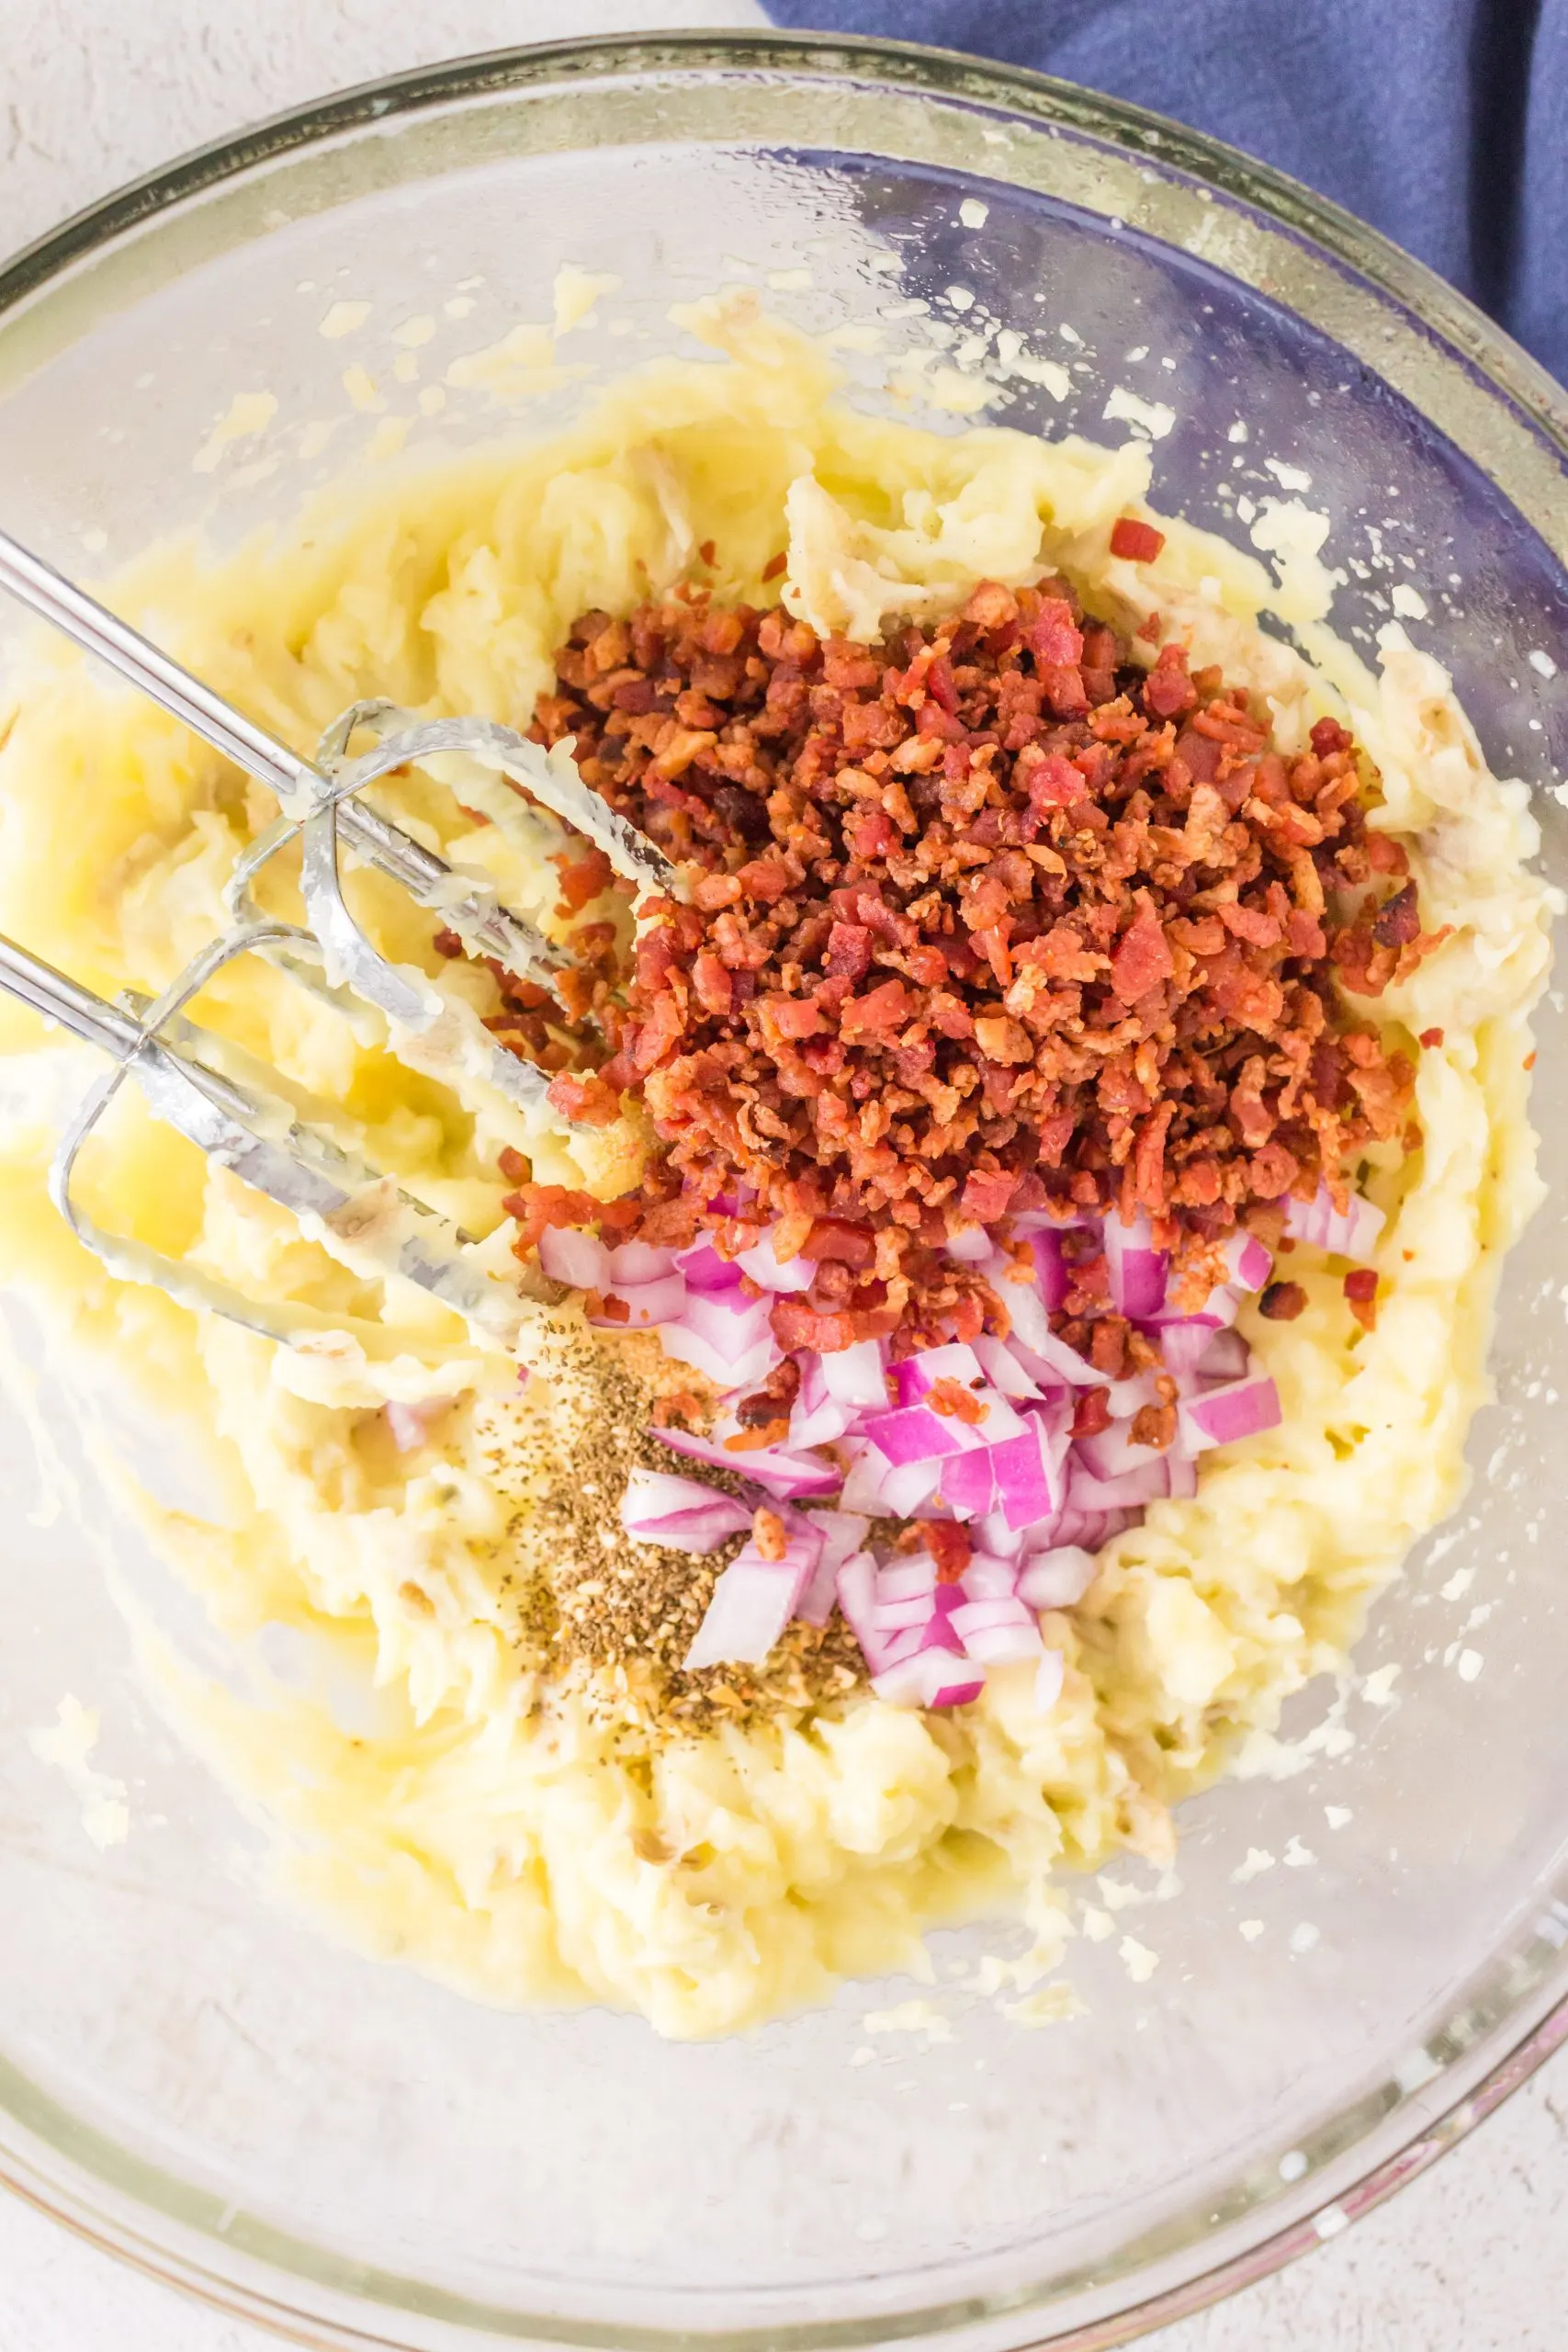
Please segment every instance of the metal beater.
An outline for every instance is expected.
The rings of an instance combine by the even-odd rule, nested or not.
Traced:
[[[343,854],[395,880],[474,954],[552,989],[567,958],[481,876],[460,872],[361,799],[364,789],[396,770],[417,765],[516,841],[524,819],[513,784],[587,838],[639,892],[684,895],[677,874],[657,847],[583,786],[564,746],[550,752],[481,718],[423,720],[384,701],[356,703],[324,731],[315,762],[299,756],[40,560],[0,531],[0,586],[114,668],[276,795],[281,814],[240,856],[225,897],[233,920],[154,1001],[127,994],[112,1005],[9,940],[0,937],[0,988],[109,1056],[112,1064],[64,1130],[51,1167],[51,1196],[73,1232],[119,1278],[152,1283],[290,1345],[342,1320],[302,1306],[254,1300],[96,1222],[72,1193],[73,1171],[83,1146],[127,1077],[136,1080],[152,1111],[235,1175],[295,1215],[307,1233],[358,1273],[411,1280],[462,1315],[477,1339],[525,1355],[551,1354],[539,1317],[559,1292],[539,1280],[525,1298],[514,1261],[502,1276],[482,1263],[471,1237],[363,1159],[338,1113],[221,1037],[187,1021],[183,1009],[229,961],[250,953],[265,957],[411,1066],[443,1080],[470,1109],[496,1098],[535,1116],[545,1107],[547,1075],[493,1039],[467,1001],[382,956],[350,912],[342,886]],[[262,867],[298,837],[305,925],[269,919],[255,905],[252,888]],[[350,743],[364,735],[370,746],[351,757]]]

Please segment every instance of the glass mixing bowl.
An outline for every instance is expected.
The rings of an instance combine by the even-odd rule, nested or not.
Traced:
[[[499,2015],[333,1946],[257,1894],[250,1829],[152,1715],[107,1583],[150,1590],[153,1569],[98,1490],[72,1396],[22,1335],[0,1436],[6,1640],[0,1696],[0,2168],[17,2188],[119,2254],[229,2308],[322,2343],[812,2346],[941,2338],[965,2346],[1110,2344],[1214,2297],[1329,2234],[1438,2154],[1568,2034],[1568,1727],[1559,1514],[1567,1503],[1563,1014],[1543,1007],[1536,1098],[1551,1195],[1510,1264],[1470,1507],[1416,1554],[1340,1688],[1314,1687],[1292,1712],[1294,1773],[1231,1782],[1186,1808],[1178,1893],[1131,1917],[1161,1965],[1134,1985],[1111,1940],[1072,1949],[1081,2018],[1029,2033],[959,1982],[1000,1930],[936,1939],[938,2034],[867,2030],[917,1987],[852,1985],[828,2009],[719,2046],[671,2047],[626,2017]],[[202,524],[220,544],[292,509],[314,480],[362,463],[385,417],[412,417],[404,458],[558,420],[615,366],[683,343],[667,306],[739,280],[813,330],[875,316],[918,348],[945,316],[950,363],[976,366],[976,316],[1068,368],[1064,386],[1012,380],[1009,423],[1120,439],[1103,411],[1118,385],[1175,413],[1154,449],[1156,502],[1244,538],[1246,508],[1298,467],[1331,516],[1339,629],[1362,639],[1415,589],[1427,611],[1411,628],[1452,668],[1495,764],[1536,786],[1550,865],[1568,878],[1555,765],[1568,765],[1568,409],[1551,383],[1463,301],[1347,217],[1208,141],[1068,87],[909,48],[710,37],[527,50],[410,77],[322,104],[190,160],[60,231],[0,277],[0,475],[6,524],[62,565],[101,577],[161,534]],[[419,385],[549,308],[561,262],[617,273],[629,337],[578,336],[596,371],[517,413],[474,383],[420,405]],[[100,1856],[84,1833],[80,1798],[27,1741],[70,1690],[102,1715],[94,1767],[130,1784],[130,1837]],[[276,406],[248,438],[209,440],[231,401],[265,391]],[[1249,1848],[1283,1856],[1292,1837],[1316,1859],[1235,1883]],[[371,306],[351,341],[318,331],[336,302]],[[351,361],[368,371],[382,412],[362,414],[342,382]],[[944,288],[974,293],[967,326]]]

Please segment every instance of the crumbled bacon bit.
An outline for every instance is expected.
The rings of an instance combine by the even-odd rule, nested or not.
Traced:
[[[502,1147],[498,1156],[499,1171],[503,1180],[514,1185],[520,1184],[532,1176],[531,1164],[525,1155],[510,1145]]]
[[[556,911],[561,919],[576,914],[608,888],[614,877],[614,869],[604,851],[590,845],[577,853],[558,853],[553,859],[560,876],[560,899]]]
[[[702,1426],[705,1411],[702,1400],[694,1391],[678,1390],[662,1394],[655,1399],[652,1409],[652,1419],[656,1426],[675,1426],[694,1430]]]
[[[1396,948],[1408,945],[1419,936],[1421,929],[1416,887],[1413,882],[1406,884],[1382,907],[1373,922],[1373,937],[1377,946]]]
[[[1113,558],[1139,562],[1150,562],[1157,557],[1166,543],[1166,535],[1150,525],[1134,517],[1122,516],[1112,526],[1110,538],[1110,553]]]
[[[933,1412],[942,1417],[953,1418],[968,1426],[978,1426],[986,1418],[986,1408],[973,1391],[953,1377],[943,1377],[935,1382],[923,1400]]]
[[[1291,1321],[1297,1318],[1304,1310],[1308,1303],[1307,1295],[1302,1284],[1293,1282],[1283,1281],[1268,1283],[1258,1300],[1259,1313],[1268,1319]]]
[[[786,1417],[780,1416],[753,1427],[746,1428],[724,1440],[724,1450],[738,1453],[761,1450],[780,1443],[787,1437],[789,1424]]]
[[[770,1326],[777,1341],[787,1351],[803,1348],[821,1354],[837,1352],[864,1339],[889,1336],[901,1320],[901,1307],[885,1300],[862,1306],[851,1303],[840,1308],[818,1309],[803,1294],[778,1297],[770,1314]]]
[[[1338,1176],[1358,1144],[1404,1133],[1415,1073],[1344,1001],[1336,982],[1374,998],[1446,935],[1424,933],[1401,845],[1367,827],[1359,754],[1337,720],[1318,720],[1307,752],[1280,754],[1247,695],[1168,642],[1149,669],[1057,581],[1015,591],[983,582],[958,614],[869,647],[818,636],[783,611],[719,606],[691,586],[620,621],[592,612],[575,623],[535,719],[538,741],[573,736],[583,779],[683,865],[695,903],[651,905],[624,1000],[605,1008],[615,1054],[577,1087],[636,1088],[664,1150],[643,1232],[722,1227],[710,1201],[741,1193],[751,1228],[790,1220],[816,1270],[810,1290],[776,1298],[771,1319],[781,1346],[830,1351],[869,1336],[1005,1332],[1004,1299],[938,1250],[950,1227],[1032,1209],[1148,1212],[1178,1281],[1201,1295],[1224,1233]],[[1102,1264],[1076,1267],[1065,1317],[1112,1377],[1123,1376],[1128,1328],[1110,1313]]]
[[[875,1264],[876,1248],[874,1236],[866,1228],[832,1218],[814,1218],[801,1242],[799,1254],[810,1261],[840,1263],[859,1272],[869,1272]],[[775,1238],[775,1255],[779,1245]]]
[[[515,1254],[523,1258],[536,1249],[541,1235],[549,1227],[580,1227],[596,1224],[601,1217],[601,1204],[590,1194],[558,1186],[525,1182],[514,1193],[504,1196],[501,1206],[519,1222],[519,1233],[513,1246]]]
[[[968,1529],[955,1521],[933,1520],[920,1523],[920,1533],[936,1567],[939,1584],[958,1584],[968,1567],[972,1555],[972,1541]]]
[[[574,1123],[597,1126],[612,1125],[620,1116],[620,1092],[592,1073],[563,1072],[552,1080],[546,1093],[551,1107]]]
[[[752,1528],[752,1544],[760,1557],[768,1562],[779,1562],[784,1558],[789,1544],[784,1521],[776,1511],[764,1505],[757,1508],[753,1514]]]
[[[1172,1403],[1152,1403],[1143,1407],[1134,1415],[1130,1429],[1132,1442],[1165,1451],[1173,1443],[1177,1430],[1177,1408]]]
[[[736,1408],[736,1418],[742,1427],[750,1428],[774,1425],[781,1414],[787,1416],[799,1391],[801,1375],[798,1364],[786,1356],[771,1373],[761,1387],[741,1399]]]
[[[1104,1386],[1098,1385],[1079,1390],[1075,1403],[1070,1433],[1074,1439],[1102,1433],[1109,1426],[1111,1419],[1108,1391]]]
[[[1373,1268],[1359,1268],[1348,1272],[1344,1278],[1344,1294],[1358,1322],[1370,1333],[1375,1329],[1377,1314],[1378,1274]]]
[[[1418,1042],[1421,1046],[1427,1049],[1439,1047],[1444,1044],[1445,1033],[1441,1026],[1432,1026],[1419,1033]]]

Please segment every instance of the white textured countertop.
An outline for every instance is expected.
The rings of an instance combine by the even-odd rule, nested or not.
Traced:
[[[16,247],[98,195],[180,151],[291,104],[376,74],[506,43],[671,25],[741,25],[761,20],[748,0],[0,0],[0,244]],[[1302,2265],[1153,2341],[1155,2352],[1563,2352],[1568,2344],[1568,2053],[1563,2054],[1470,2141],[1403,2196]],[[81,2245],[18,2202],[0,2197],[0,2352],[258,2352],[274,2339],[175,2297]]]

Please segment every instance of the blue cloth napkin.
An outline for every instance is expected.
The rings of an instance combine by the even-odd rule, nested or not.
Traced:
[[[918,10],[895,0],[763,0],[775,22],[786,27],[920,40],[1050,73],[1148,107],[1212,134],[1291,174],[1382,231],[1493,313],[1558,377],[1568,382],[1568,0],[928,0]]]

